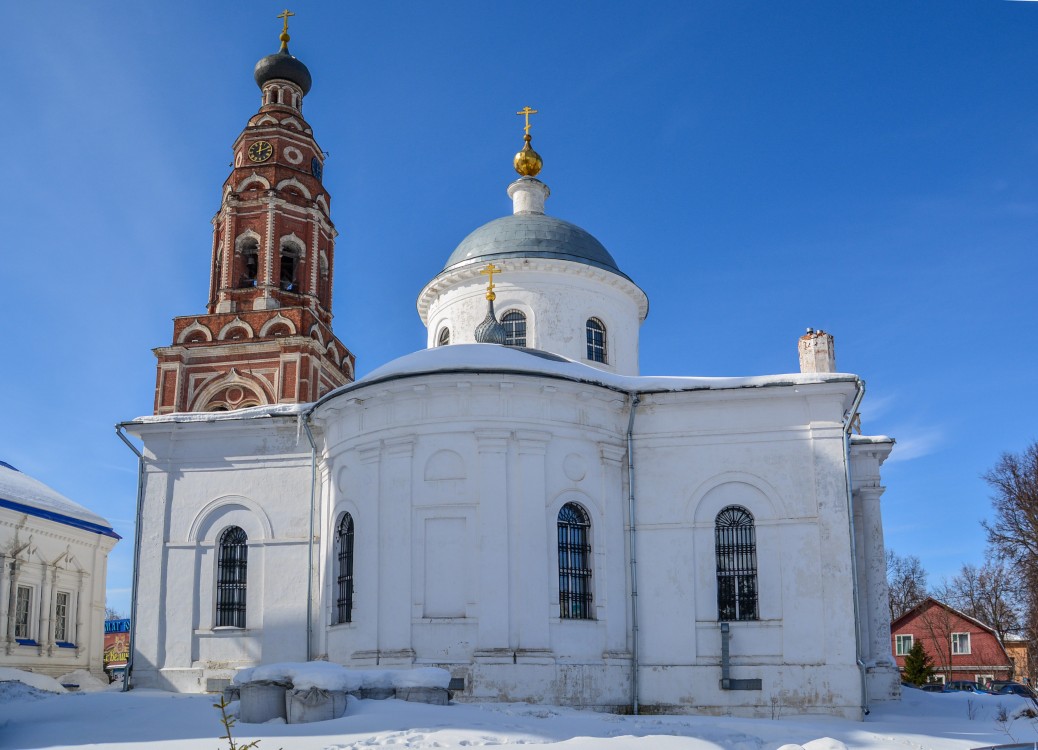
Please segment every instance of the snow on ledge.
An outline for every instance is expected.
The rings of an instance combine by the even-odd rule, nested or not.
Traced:
[[[304,663],[277,663],[239,670],[231,682],[235,685],[242,685],[254,682],[277,682],[290,683],[296,690],[319,689],[351,692],[364,688],[407,688],[422,687],[447,689],[451,678],[447,670],[433,667],[395,670],[361,670],[351,669],[329,662],[315,661]]]

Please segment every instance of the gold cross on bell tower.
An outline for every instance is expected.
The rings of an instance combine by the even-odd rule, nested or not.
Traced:
[[[282,51],[287,51],[287,44],[290,39],[288,32],[288,19],[294,16],[295,14],[286,9],[276,17],[284,20],[283,29],[280,36],[281,46]]]
[[[288,29],[288,21],[289,17],[294,17],[295,14],[291,12],[286,8],[282,13],[275,17],[284,20],[283,33],[287,33]]]
[[[487,263],[489,264],[480,270],[480,274],[487,275],[489,278],[486,299],[492,301],[496,299],[496,295],[493,290],[495,286],[493,282],[493,275],[502,271],[492,263]]]
[[[516,113],[518,115],[525,116],[525,124],[524,131],[526,135],[528,135],[531,127],[529,118],[531,114],[536,114],[539,112],[526,105],[522,110]]]

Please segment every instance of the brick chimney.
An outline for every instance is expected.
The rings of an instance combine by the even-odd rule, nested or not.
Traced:
[[[798,339],[798,347],[801,373],[829,373],[836,372],[834,339],[832,335],[821,330],[815,330],[809,327],[805,334]]]

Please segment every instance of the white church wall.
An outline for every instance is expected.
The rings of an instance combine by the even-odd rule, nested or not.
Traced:
[[[259,662],[306,659],[307,520],[310,497],[310,451],[305,437],[299,438],[295,418],[267,420],[177,424],[167,422],[132,426],[144,442],[146,461],[140,570],[141,581],[162,581],[159,587],[141,586],[136,615],[137,640],[133,671],[137,684],[191,691],[206,690],[207,680],[230,677],[236,668]],[[248,536],[246,629],[215,626],[217,558],[220,535],[231,526],[240,526]]]
[[[667,703],[682,692],[681,685],[700,685],[701,689],[683,688],[688,700],[702,710],[721,712],[762,704],[801,710],[820,701],[816,691],[821,687],[834,712],[855,712],[860,696],[854,659],[854,615],[849,580],[829,572],[849,551],[840,421],[854,389],[850,383],[769,392],[746,389],[643,397],[636,422],[636,491],[639,509],[639,571],[670,570],[671,581],[640,574],[642,607],[659,615],[643,625],[642,652],[644,700]],[[717,616],[714,518],[727,505],[741,505],[753,515],[756,533],[760,620],[731,623],[730,647],[733,678],[761,678],[762,691],[720,691],[721,634]],[[826,674],[847,674],[821,686],[814,681],[793,682],[791,668],[812,669],[824,665]],[[804,411],[820,412],[815,400],[829,405],[828,422],[804,423]]]
[[[458,699],[545,700],[612,708],[630,704],[632,647],[626,464],[627,395],[607,388],[545,376],[439,372],[363,385],[325,403],[313,415],[319,472],[313,656],[358,667],[440,665],[466,681]],[[816,711],[858,716],[861,694],[855,647],[842,420],[855,392],[855,380],[817,384],[642,394],[634,422],[640,636],[640,702],[646,707],[753,715],[765,711]],[[306,523],[310,486],[310,451],[293,418],[137,427],[154,462],[149,464],[142,577],[166,578],[164,602],[142,599],[137,670],[153,682],[196,691],[240,666],[263,661],[305,658]],[[721,636],[718,622],[714,525],[717,512],[732,503],[746,508],[755,519],[760,620],[731,622],[731,677],[761,680],[761,690],[721,690]],[[591,521],[593,620],[560,618],[557,531],[558,511],[569,502],[580,504]],[[249,533],[249,620],[245,632],[212,628],[216,545],[220,531],[233,523]],[[354,519],[354,596],[350,622],[337,623],[335,528],[344,511]]]

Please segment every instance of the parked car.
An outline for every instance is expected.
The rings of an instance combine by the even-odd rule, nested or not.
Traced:
[[[1000,695],[1012,694],[1027,698],[1038,704],[1038,694],[1028,686],[1015,682],[1003,683],[994,693]]]
[[[955,680],[947,683],[945,687],[950,691],[957,691],[979,693],[987,693],[988,691],[976,682],[963,680]]]
[[[920,686],[920,690],[921,689],[928,692],[937,692],[939,693],[948,692],[945,687],[944,683],[930,683]]]

